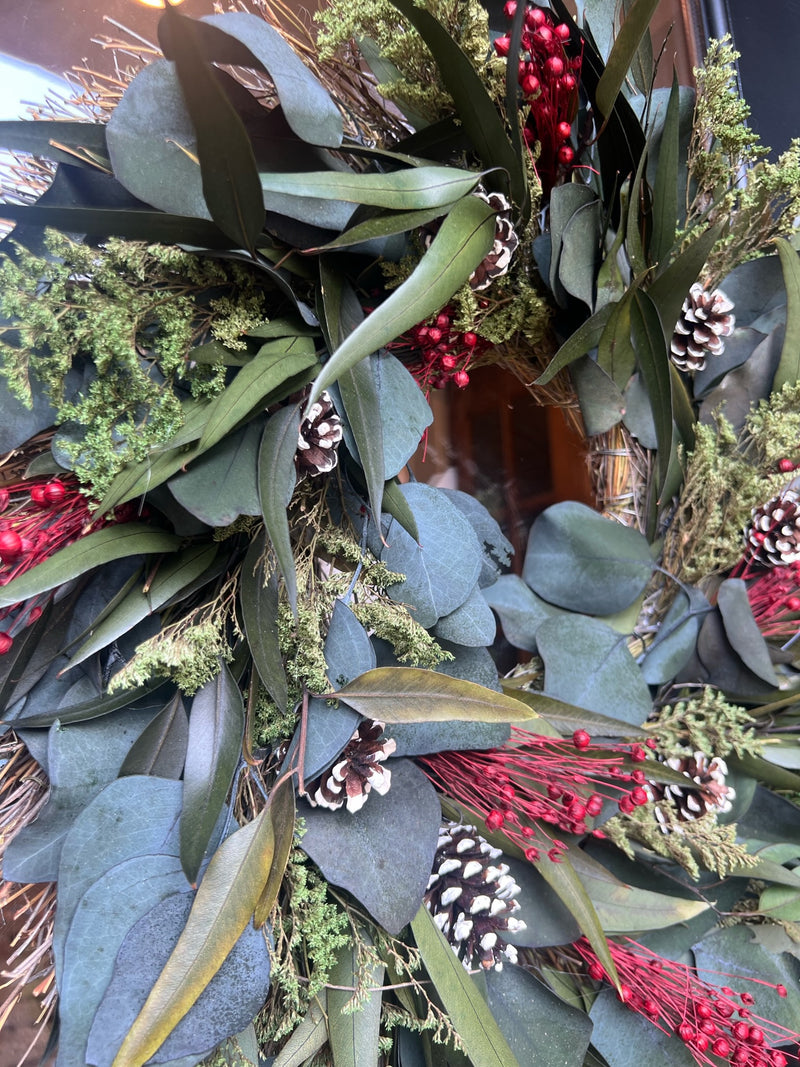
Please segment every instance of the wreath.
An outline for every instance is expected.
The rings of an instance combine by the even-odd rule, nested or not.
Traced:
[[[513,1067],[692,1063],[782,1067],[799,1056],[800,703],[800,275],[794,221],[800,213],[800,142],[774,162],[747,125],[729,40],[712,42],[693,89],[660,87],[648,27],[656,2],[635,0],[620,24],[610,3],[587,4],[579,23],[558,0],[546,8],[511,0],[491,15],[474,0],[330,0],[314,32],[288,9],[226,10],[195,21],[167,3],[154,44],[117,39],[118,81],[77,73],[74,96],[0,127],[0,141],[18,156],[5,177],[2,213],[12,227],[0,245],[0,452],[1,907],[22,917],[14,958],[6,964],[0,1028],[31,985],[57,1066]],[[439,389],[456,408],[477,367],[511,370],[539,403],[558,405],[583,435],[597,506],[563,500],[540,512],[518,559],[496,517],[477,497],[426,481],[423,454]]]

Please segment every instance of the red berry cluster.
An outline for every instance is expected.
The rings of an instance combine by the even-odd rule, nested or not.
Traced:
[[[124,517],[117,514],[114,519],[92,522],[89,503],[72,476],[50,479],[31,479],[0,487],[0,586],[4,586],[56,552],[92,530]],[[12,646],[15,634],[38,619],[48,598],[49,594],[36,598],[0,609],[0,622],[7,624],[0,632],[0,654],[7,653]]]
[[[737,1067],[786,1067],[789,1057],[772,1045],[800,1041],[800,1035],[750,1013],[755,998],[748,992],[738,993],[726,986],[718,988],[704,981],[687,965],[654,955],[642,945],[627,938],[625,945],[609,940],[609,949],[620,980],[617,996],[630,1009],[646,1018],[664,1032],[676,1034],[699,1064],[714,1064],[711,1054]],[[573,945],[589,979],[609,982],[605,969],[587,940],[583,937]],[[787,997],[786,987],[748,978],[768,988],[781,997]]]
[[[491,347],[491,343],[471,330],[463,332],[454,328],[452,322],[455,309],[447,305],[433,320],[417,325],[388,346],[402,358],[427,396],[432,388],[442,389],[452,380],[460,389],[469,384],[468,367],[475,358]]]
[[[748,584],[747,593],[753,616],[765,638],[780,638],[793,637],[800,628],[800,560],[790,564],[759,572]]]
[[[540,146],[537,168],[545,195],[574,164],[575,152],[571,139],[573,121],[578,110],[578,87],[582,62],[581,55],[569,55],[570,27],[565,23],[555,23],[550,11],[527,4],[521,41],[521,55],[518,61],[518,78],[529,112],[523,132],[527,143],[532,147],[537,141]],[[501,36],[495,40],[495,49],[499,56],[508,57],[511,43],[509,36]],[[517,0],[507,0],[504,10],[509,21],[517,11]]]
[[[528,861],[537,862],[545,852],[550,860],[557,863],[568,846],[550,835],[550,829],[578,835],[590,832],[586,820],[600,814],[605,799],[614,799],[622,812],[629,813],[637,806],[649,803],[644,770],[629,765],[646,760],[646,749],[640,745],[621,745],[613,749],[592,745],[587,731],[577,730],[570,741],[537,735],[512,727],[510,742],[501,749],[453,753],[445,751],[419,758],[420,765],[437,789],[482,817],[491,832],[501,831],[510,841],[522,848]]]

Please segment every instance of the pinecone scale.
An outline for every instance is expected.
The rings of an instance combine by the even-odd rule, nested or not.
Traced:
[[[732,313],[734,305],[721,290],[709,291],[697,282],[691,288],[689,295],[685,300],[673,334],[670,350],[671,360],[680,371],[695,372],[704,369],[709,356],[719,356],[724,350],[724,338],[732,335],[735,325],[735,318]]]

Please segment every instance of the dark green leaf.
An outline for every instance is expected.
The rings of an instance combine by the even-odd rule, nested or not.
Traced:
[[[648,543],[638,531],[603,517],[587,506],[573,501],[566,501],[547,508],[535,521],[530,533],[522,577],[534,591],[548,601],[572,611],[604,615],[612,614],[629,606],[643,591],[652,573],[653,563]]]
[[[571,371],[572,382],[577,393],[586,434],[590,436],[606,432],[620,422],[625,410],[623,394],[613,379],[587,354],[572,364]]]
[[[581,208],[585,207],[589,208],[596,203],[596,194],[586,186],[574,183],[568,183],[555,187],[552,191],[550,205],[550,221],[551,255],[548,281],[557,303],[566,307],[566,297],[560,279],[560,265],[564,236],[567,225]],[[590,211],[589,219],[593,217]]]
[[[683,590],[679,591],[661,623],[655,639],[648,648],[641,662],[642,675],[649,685],[662,685],[676,677],[688,661],[695,647],[702,615],[711,608],[701,590],[689,587],[689,597]]]
[[[201,688],[192,701],[189,725],[189,735],[184,772],[184,804],[180,822],[180,859],[188,880],[194,884],[225,803],[241,754],[245,720],[241,693],[228,667],[223,664],[220,673]]]
[[[673,440],[673,414],[670,367],[668,349],[664,339],[664,329],[656,306],[647,293],[637,292],[634,297],[631,313],[632,341],[645,387],[651,404],[658,446],[658,469],[657,490],[660,495],[666,481]],[[667,502],[659,497],[658,502],[662,506]]]
[[[283,576],[287,594],[292,609],[296,614],[297,590],[295,564],[292,550],[287,511],[296,483],[295,457],[300,425],[300,415],[298,407],[290,406],[281,409],[271,416],[263,433],[258,463],[259,496],[266,530]]]
[[[613,312],[614,304],[606,304],[593,315],[579,326],[557,352],[546,369],[535,381],[534,385],[543,385],[552,380],[556,373],[582,357],[593,348],[597,346],[609,320]]]
[[[460,122],[485,166],[503,168],[507,173],[513,200],[518,210],[527,210],[527,178],[522,156],[515,151],[507,135],[504,123],[495,101],[487,90],[482,73],[475,69],[470,59],[458,45],[451,34],[428,10],[420,7],[411,0],[390,0],[417,30],[435,58],[443,83],[455,102]]]
[[[254,910],[254,924],[258,928],[265,924],[277,900],[291,850],[295,842],[295,823],[296,817],[294,789],[291,780],[287,778],[280,782],[271,790],[267,806],[268,817],[272,825],[274,857],[263,889]]]
[[[330,974],[327,996],[329,1038],[334,1067],[374,1067],[381,1024],[382,987],[384,971],[384,965],[368,966],[365,974],[355,945],[351,944],[341,949]],[[370,991],[354,1005],[352,991],[360,984],[365,984]],[[365,945],[373,944],[365,929],[359,926],[354,934]]]
[[[185,707],[178,691],[165,707],[145,728],[131,748],[120,769],[119,775],[150,775],[158,777],[179,779],[183,771],[189,736],[189,723]]]
[[[333,811],[305,806],[302,813],[306,821],[306,832],[302,840],[302,848],[319,867],[326,880],[349,891],[365,906],[372,917],[390,933],[397,934],[413,918],[421,904],[436,849],[442,810],[436,792],[420,769],[407,760],[391,760],[385,765],[391,769],[391,789],[383,796],[372,792],[361,810],[352,813],[343,808]]]
[[[797,252],[786,239],[780,238],[776,242],[782,269],[787,298],[787,307],[786,330],[779,364],[772,385],[773,392],[779,392],[785,384],[794,385],[800,378],[800,263]]]
[[[626,16],[609,55],[604,71],[597,85],[595,97],[599,109],[603,116],[608,117],[611,113],[614,104],[642,40],[648,30],[649,25],[658,5],[658,0],[634,0]]]
[[[578,874],[590,898],[604,930],[608,933],[627,934],[662,928],[678,923],[686,922],[709,909],[710,902],[700,899],[688,899],[626,884],[615,877],[599,863],[585,855],[580,858],[577,868]]]
[[[477,987],[451,948],[449,943],[435,924],[428,909],[422,906],[412,921],[412,931],[426,969],[453,1025],[463,1042],[465,1050],[473,1067],[520,1067],[515,1056]]]
[[[650,243],[650,260],[655,263],[661,262],[673,246],[678,217],[679,153],[680,118],[680,89],[675,71],[662,131],[653,194],[652,233]]]
[[[57,721],[64,725],[82,722],[105,716],[115,711],[128,706],[157,688],[161,680],[156,680],[147,685],[118,691],[108,695],[102,695],[63,707],[56,708],[51,711],[18,716],[12,720],[17,728],[35,728],[48,727]]]
[[[589,1015],[593,1024],[592,1043],[607,1062],[617,1067],[641,1067],[643,1062],[655,1067],[696,1067],[696,1061],[689,1049],[675,1033],[666,1033],[642,1016],[633,1012],[619,1001],[614,991],[605,989],[595,1000]]]
[[[259,443],[264,424],[262,419],[256,419],[230,434],[194,461],[187,471],[178,474],[169,480],[168,487],[173,496],[186,510],[210,527],[225,527],[231,525],[241,514],[250,516],[259,514],[257,467]]]
[[[180,538],[143,524],[127,523],[107,527],[89,534],[55,553],[49,558],[5,585],[0,593],[0,607],[10,606],[64,584],[92,569],[118,559],[133,555],[176,551],[181,542]]]
[[[106,154],[105,123],[67,120],[49,120],[46,125],[40,121],[0,121],[0,143],[6,150],[30,153],[36,156],[43,157],[59,162],[75,163],[80,161],[105,160]]]
[[[423,227],[446,214],[455,206],[456,200],[440,207],[421,210],[399,211],[377,214],[360,222],[353,222],[344,233],[317,248],[305,249],[306,252],[319,252],[332,251],[403,233]]]
[[[316,379],[308,404],[312,403],[341,373],[441,308],[468,278],[493,246],[495,228],[495,213],[484,200],[474,196],[467,196],[458,202],[443,222],[430,247],[410,276],[354,330],[331,356]]]
[[[748,668],[730,643],[719,609],[706,613],[701,625],[696,648],[696,654],[700,668],[691,664],[695,675],[699,680],[723,690],[732,701],[752,703],[763,702],[778,694],[776,690]]]
[[[728,640],[748,668],[760,678],[777,687],[779,683],[772,664],[768,647],[754,618],[748,597],[746,583],[740,579],[727,579],[720,585],[717,601]]]
[[[327,1042],[328,1034],[326,1016],[327,1001],[325,997],[321,1003],[319,999],[311,1000],[307,1013],[298,1025],[272,1063],[272,1067],[304,1067]]]
[[[613,381],[619,390],[624,391],[634,370],[636,359],[631,337],[631,303],[636,290],[630,289],[620,302],[613,305],[611,315],[598,344],[597,364]]]
[[[402,490],[401,484],[395,479],[390,479],[385,483],[381,507],[381,511],[385,513],[396,521],[414,542],[419,543],[420,535],[415,517]]]
[[[477,584],[464,602],[451,613],[440,618],[433,631],[437,638],[468,647],[484,647],[492,644],[496,631],[496,623],[490,607],[486,603]]]
[[[265,536],[252,542],[242,566],[239,599],[246,637],[255,666],[262,683],[282,714],[286,711],[288,699],[288,684],[280,647],[277,623],[278,619],[279,592],[277,575],[272,571],[265,581],[265,564],[266,542]]]
[[[721,221],[708,229],[682,252],[677,257],[659,276],[648,289],[647,294],[656,306],[664,332],[665,342],[668,346],[684,300],[700,274],[714,245],[723,232],[726,222]]]
[[[628,650],[625,638],[597,620],[578,615],[565,615],[544,622],[537,633],[538,652],[545,664],[545,692],[563,701],[637,725],[644,723],[653,707],[650,692],[638,666]],[[581,670],[575,670],[576,658]]]
[[[582,301],[591,313],[594,306],[596,265],[600,245],[602,204],[598,198],[577,209],[565,225],[561,242],[561,252],[558,264],[558,277],[561,284],[568,293]]]
[[[480,179],[481,175],[449,167],[423,166],[384,173],[356,173],[348,171],[322,171],[314,173],[261,173],[260,178],[265,195],[274,192],[294,196],[303,196],[324,199],[332,199],[405,211],[438,208],[451,204],[471,192]]]

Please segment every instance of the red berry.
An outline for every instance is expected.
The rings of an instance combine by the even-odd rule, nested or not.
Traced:
[[[548,25],[541,25],[536,31],[534,35],[535,38],[538,43],[548,48],[552,45],[554,38],[553,30]]]
[[[454,376],[454,381],[459,388],[463,388],[467,386],[470,380],[469,375],[466,371],[460,369]]]
[[[572,739],[573,743],[576,749],[580,751],[585,751],[590,746],[591,738],[588,732],[582,729],[579,729],[573,732]]]
[[[546,60],[544,67],[547,74],[554,78],[560,77],[564,71],[564,62],[559,56],[552,56]]]
[[[698,1033],[695,1038],[693,1043],[696,1050],[702,1053],[706,1051],[709,1045],[709,1038],[703,1033]]]
[[[547,22],[547,17],[545,12],[539,8],[532,8],[526,15],[526,24],[531,28],[542,26]]]
[[[647,792],[641,786],[637,786],[630,792],[630,797],[634,805],[641,806],[649,802],[649,798]]]
[[[593,817],[599,814],[603,806],[603,799],[598,794],[594,794],[587,799],[586,810],[587,814]]]
[[[759,1046],[764,1044],[765,1036],[763,1030],[757,1027],[751,1027],[747,1039],[749,1043],[754,1045]]]
[[[719,1057],[724,1058],[729,1055],[731,1048],[730,1042],[724,1038],[718,1038],[712,1045],[712,1052]]]
[[[740,994],[740,998],[743,1004],[751,1006],[755,1003],[753,995],[747,992],[745,992]]]
[[[678,1034],[684,1043],[690,1043],[695,1037],[695,1031],[689,1024],[684,1022],[678,1028]]]
[[[491,831],[496,831],[504,824],[505,819],[501,811],[494,809],[488,813],[485,821],[487,828]]]
[[[474,348],[478,343],[478,336],[474,332],[468,331],[463,334],[462,341],[465,346],[469,348]]]
[[[541,84],[539,80],[535,75],[527,74],[522,81],[522,88],[524,93],[529,96],[532,96],[540,92]]]
[[[571,32],[569,26],[563,22],[554,26],[554,33],[563,43],[570,39]]]
[[[785,1055],[779,1051],[774,1051],[771,1056],[771,1060],[773,1067],[786,1067],[788,1061]]]
[[[45,487],[42,485],[34,485],[30,490],[30,497],[32,502],[39,507],[47,507],[47,502],[45,496]]]
[[[648,738],[645,742],[646,747],[652,750],[656,750],[658,743],[655,738]]]
[[[746,1040],[749,1034],[750,1029],[747,1023],[739,1021],[732,1026],[732,1032],[735,1038],[740,1041]]]
[[[507,0],[504,6],[504,13],[507,19],[513,19],[516,12],[517,6],[516,0]]]
[[[449,370],[453,370],[457,364],[457,358],[451,354],[448,354],[441,357],[441,364],[444,369]]]
[[[646,754],[643,747],[637,744],[631,748],[630,757],[633,762],[643,762],[646,758]]]
[[[785,986],[781,984],[775,986],[775,990],[780,997],[787,997],[787,990]]]
[[[791,612],[796,612],[800,611],[800,598],[794,596],[789,598],[785,601],[785,605]]]
[[[0,558],[4,560],[16,559],[23,552],[23,542],[19,535],[13,530],[7,530],[0,533]]]
[[[37,606],[32,608],[28,616],[28,624],[31,624],[37,621],[41,616],[43,612],[41,607]]]
[[[540,858],[540,850],[534,847],[530,847],[524,850],[525,859],[529,862],[533,863],[537,862]]]
[[[0,655],[7,653],[12,646],[13,642],[12,638],[6,632],[0,632]]]
[[[440,312],[437,316],[435,324],[438,327],[443,330],[448,328],[450,324],[450,316],[444,312]]]
[[[781,472],[787,473],[792,471],[795,469],[794,464],[790,459],[786,458],[782,458],[778,463],[778,467]]]
[[[557,154],[559,162],[565,165],[570,164],[574,158],[574,152],[571,146],[567,145],[562,145],[559,149]]]
[[[494,44],[495,50],[499,56],[504,57],[508,55],[510,47],[510,38],[506,36],[495,38]]]
[[[631,999],[632,993],[631,987],[623,983],[620,986],[617,992],[618,999],[623,1003],[627,1002]]]
[[[571,123],[564,121],[558,123],[557,128],[557,132],[560,138],[567,140],[571,134]]]
[[[624,814],[631,814],[634,810],[635,805],[629,796],[626,795],[618,800],[618,809]]]
[[[47,503],[51,505],[57,505],[63,501],[67,494],[66,488],[61,481],[56,480],[49,483],[44,486],[44,497]]]
[[[605,976],[605,971],[601,964],[597,962],[593,962],[588,967],[588,975],[594,980],[602,980]]]
[[[714,1011],[708,1002],[701,1001],[696,1006],[695,1010],[698,1017],[702,1019],[710,1019]]]
[[[575,88],[577,84],[576,78],[572,74],[566,73],[561,79],[560,84],[563,89],[568,92],[572,92]]]

